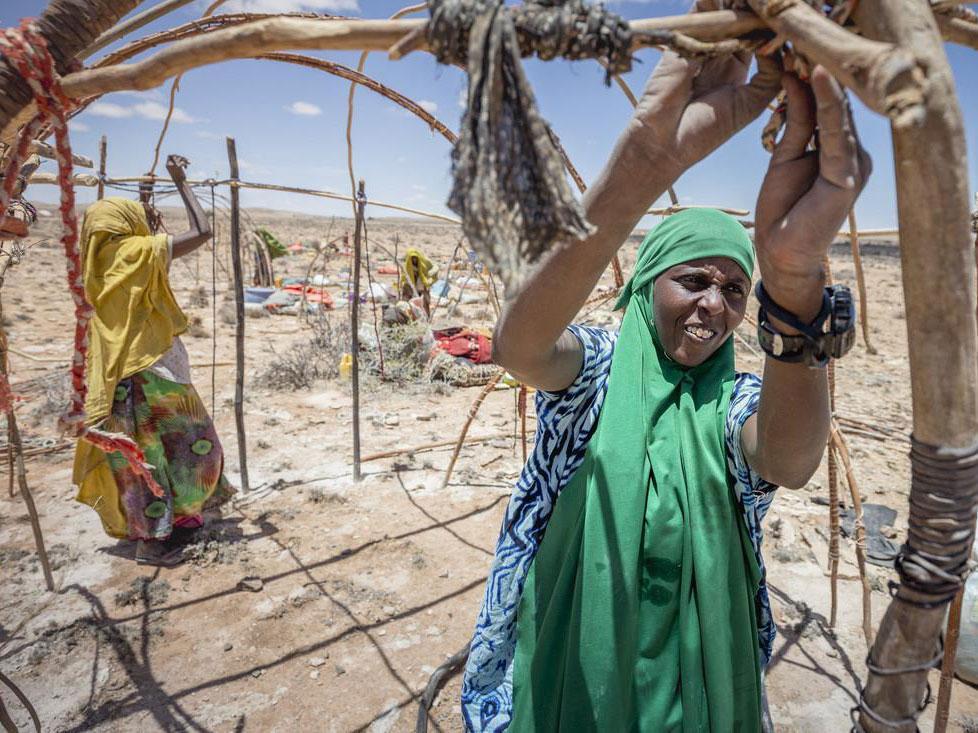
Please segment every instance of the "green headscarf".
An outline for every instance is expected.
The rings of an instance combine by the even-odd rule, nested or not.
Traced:
[[[645,237],[633,275],[618,303],[627,307],[613,357],[606,397],[581,467],[561,493],[526,582],[518,613],[512,731],[537,731],[756,731],[760,729],[760,665],[755,604],[759,572],[727,468],[724,425],[735,377],[733,346],[730,338],[703,364],[687,369],[668,358],[653,327],[652,283],[659,274],[682,262],[712,256],[730,257],[750,276],[754,265],[752,245],[741,224],[715,210],[694,209],[669,217]]]

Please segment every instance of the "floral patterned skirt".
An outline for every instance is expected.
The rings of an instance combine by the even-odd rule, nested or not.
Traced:
[[[200,526],[202,511],[228,501],[234,491],[223,475],[223,451],[212,420],[193,386],[170,381],[146,370],[121,381],[115,391],[112,411],[101,427],[112,432],[122,432],[133,438],[144,452],[146,462],[153,466],[153,476],[164,491],[164,497],[154,497],[143,479],[133,472],[125,458],[119,453],[106,454],[85,441],[79,441],[75,458],[75,481],[79,487],[77,499],[97,510],[107,534],[122,539],[165,539],[175,526]]]

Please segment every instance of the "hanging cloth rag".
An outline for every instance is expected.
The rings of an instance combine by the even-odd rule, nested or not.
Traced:
[[[519,59],[522,54],[536,53],[542,58],[603,58],[609,75],[629,71],[631,34],[626,23],[600,5],[588,6],[581,0],[532,0],[512,9],[501,0],[429,0],[431,17],[427,30],[428,45],[440,63],[466,64],[469,82],[466,109],[452,157],[454,183],[447,205],[462,217],[462,230],[508,289],[521,283],[525,266],[538,260],[557,241],[584,240],[593,230],[568,185],[564,165],[537,105]]]
[[[513,676],[513,730],[554,731],[747,731],[760,731],[760,670],[755,599],[761,578],[727,467],[724,426],[735,378],[733,342],[729,339],[703,364],[688,369],[672,361],[665,352],[654,327],[652,284],[658,275],[677,264],[702,257],[731,257],[749,276],[753,269],[753,246],[739,223],[718,211],[699,209],[675,214],[653,230],[642,244],[633,276],[624,289],[617,306],[627,307],[613,357],[607,393],[582,465],[560,495],[525,584],[518,612],[517,645]]]

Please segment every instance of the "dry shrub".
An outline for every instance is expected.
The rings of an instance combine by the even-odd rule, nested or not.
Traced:
[[[205,337],[209,335],[209,332],[204,325],[202,318],[196,315],[192,315],[189,319],[187,333],[190,337],[199,338]]]
[[[316,381],[336,378],[339,373],[339,363],[342,355],[350,349],[350,327],[341,314],[331,314],[326,311],[321,311],[310,319],[311,332],[294,342],[291,347],[282,352],[270,352],[270,360],[257,378],[260,385],[276,390],[309,389]]]
[[[193,289],[187,299],[188,306],[193,307],[206,307],[209,303],[209,294],[207,288],[201,285]]]
[[[233,300],[225,300],[221,305],[218,312],[221,322],[228,325],[236,325],[237,321],[235,304]]]
[[[417,321],[406,324],[395,324],[382,327],[380,331],[383,351],[383,379],[397,383],[418,382],[424,380],[426,367],[434,341],[427,322]],[[362,330],[360,363],[368,372],[380,376],[380,355],[376,345],[376,337],[371,325],[369,335]]]
[[[30,408],[28,414],[29,419],[38,424],[52,417],[60,416],[67,408],[71,395],[71,385],[69,372],[59,369],[51,374],[32,380],[29,397],[31,398]]]

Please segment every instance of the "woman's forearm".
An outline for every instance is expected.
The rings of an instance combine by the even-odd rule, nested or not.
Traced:
[[[757,417],[756,454],[752,465],[767,481],[790,488],[803,487],[818,468],[829,435],[830,425],[830,410],[826,368],[811,368],[802,364],[781,362],[769,356],[766,360]],[[821,263],[813,262],[809,267],[789,273],[761,273],[766,290],[774,301],[807,323],[816,317],[821,307],[825,278]],[[794,330],[772,318],[772,323],[781,333],[792,334]]]
[[[174,236],[172,254],[174,258],[181,257],[194,251],[210,238],[212,233],[209,221],[199,202],[193,192],[185,181],[181,181],[177,183],[178,191],[184,203],[188,218],[189,227],[187,231]]]
[[[641,127],[632,123],[621,137],[602,173],[582,198],[587,220],[596,228],[588,239],[555,248],[532,272],[518,291],[509,293],[494,334],[494,360],[531,383],[546,388],[540,379],[553,379],[552,375],[542,373],[552,367],[553,355],[562,334],[583,305],[616,253],[653,202],[673,183],[681,171],[677,163],[665,154],[657,155],[639,142]]]

